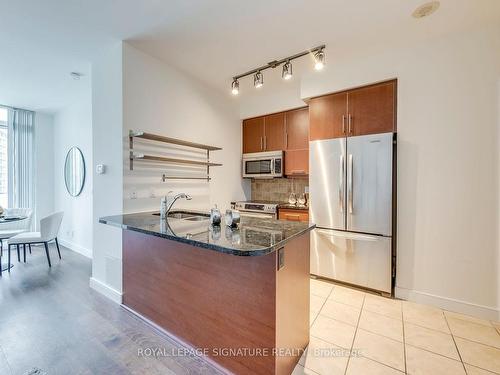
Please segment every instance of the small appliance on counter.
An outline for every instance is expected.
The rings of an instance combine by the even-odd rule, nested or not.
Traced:
[[[227,209],[225,215],[225,225],[232,228],[237,227],[240,222],[240,215],[239,211],[232,209]]]
[[[210,223],[213,225],[217,226],[221,224],[221,213],[219,209],[218,210],[217,205],[215,205],[215,207],[211,209],[210,214]]]

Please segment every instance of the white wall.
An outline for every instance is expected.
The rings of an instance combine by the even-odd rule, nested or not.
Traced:
[[[35,116],[35,161],[36,165],[35,188],[36,200],[35,215],[33,219],[34,228],[38,229],[40,219],[54,212],[54,196],[53,189],[54,167],[53,163],[54,151],[53,132],[54,120],[53,115],[37,112]]]
[[[359,51],[357,55],[329,54],[327,69],[322,73],[312,72],[304,76],[301,83],[301,98],[307,98],[391,78],[398,77],[398,227],[397,296],[490,318],[499,318],[499,274],[498,169],[498,80],[500,76],[500,29],[485,29],[433,40],[427,43],[389,51]],[[241,118],[277,110],[274,105],[264,98],[257,106],[255,102],[241,103]],[[289,97],[290,103],[296,102],[296,97]]]
[[[61,244],[88,257],[92,256],[92,145],[92,121],[91,88],[90,77],[84,77],[79,81],[80,87],[80,93],[73,104],[57,112],[54,117],[54,177],[53,182],[55,211],[64,211],[65,215],[60,229],[59,240]],[[80,195],[75,197],[70,196],[66,189],[64,179],[64,165],[67,152],[73,146],[79,147],[84,156],[86,169],[85,185]]]
[[[106,173],[98,176],[93,172],[93,261],[91,286],[116,301],[121,302],[122,282],[122,246],[121,229],[98,223],[100,217],[131,212],[159,209],[160,197],[170,189],[187,192],[193,196],[190,206],[205,210],[217,203],[223,208],[229,206],[231,199],[243,199],[249,192],[249,185],[240,180],[241,129],[239,117],[235,106],[197,82],[156,59],[123,42],[92,65],[92,150],[93,170],[97,164],[105,164]],[[160,184],[160,177],[162,172],[186,173],[186,170],[174,170],[164,167],[142,165],[137,162],[133,171],[129,171],[128,148],[128,129],[140,130],[222,147],[222,151],[213,152],[212,161],[223,163],[223,167],[213,168],[211,172],[212,182],[181,182],[174,184]],[[159,154],[165,153],[164,146],[152,146],[139,141],[134,148],[138,151],[149,151]],[[166,152],[178,157],[182,153],[188,157],[201,158],[200,153],[186,152],[174,146]],[[137,194],[137,199],[130,199],[132,191]],[[186,201],[178,207],[189,205]],[[193,171],[198,174],[206,171]]]
[[[88,171],[93,174],[92,224],[93,228],[93,256],[91,286],[117,301],[121,301],[122,280],[121,247],[121,229],[98,223],[100,217],[116,214],[121,214],[123,210],[122,192],[123,188],[122,141],[123,122],[122,117],[123,110],[122,95],[122,45],[120,42],[92,65],[92,158],[93,164]],[[95,168],[96,164],[103,164],[107,167],[105,174],[95,175]]]
[[[245,198],[245,192],[249,195],[250,188],[248,182],[241,179],[240,155],[241,151],[241,128],[238,113],[234,102],[205,87],[196,81],[157,59],[125,43],[123,72],[124,80],[124,152],[124,212],[134,212],[148,210],[159,210],[160,198],[170,190],[177,192],[186,192],[194,197],[191,201],[182,200],[177,202],[175,207],[189,207],[201,209],[207,209],[216,204],[221,208],[229,208],[230,200],[240,200]],[[130,129],[144,131],[195,142],[221,147],[223,150],[211,152],[211,161],[222,163],[222,167],[212,167],[210,171],[211,182],[192,180],[178,180],[174,182],[162,183],[160,179],[162,174],[199,176],[206,175],[206,168],[189,168],[170,165],[154,165],[135,162],[134,171],[129,170],[127,133]],[[138,141],[134,148],[139,152],[176,157],[193,158],[206,161],[206,151],[188,151],[179,147],[170,147],[164,144]],[[133,194],[137,194],[137,199],[131,199]]]

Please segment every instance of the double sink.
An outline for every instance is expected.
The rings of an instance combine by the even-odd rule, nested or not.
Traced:
[[[202,213],[186,211],[177,210],[175,211],[171,211],[167,214],[167,218],[180,219],[180,220],[193,221],[200,221],[209,220],[210,215]],[[160,216],[160,213],[155,213],[152,215],[159,216]]]

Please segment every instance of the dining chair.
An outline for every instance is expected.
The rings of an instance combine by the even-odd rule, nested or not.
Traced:
[[[18,251],[21,245],[23,245],[24,258],[24,262],[26,262],[26,245],[30,246],[33,244],[44,244],[46,254],[49,267],[51,267],[51,263],[49,253],[49,248],[48,243],[54,241],[56,245],[59,257],[60,260],[61,258],[60,250],[57,237],[63,217],[64,212],[56,212],[40,220],[40,232],[27,232],[16,235],[8,239],[8,262],[10,265],[11,249],[12,246],[16,246]],[[10,272],[10,267],[8,271]]]
[[[31,227],[32,214],[32,210],[28,208],[13,208],[9,209],[4,209],[4,217],[27,217],[23,220],[18,220],[8,221],[0,223],[0,252],[4,253],[3,252],[3,241],[18,234],[29,231]],[[19,253],[18,258],[19,260]]]

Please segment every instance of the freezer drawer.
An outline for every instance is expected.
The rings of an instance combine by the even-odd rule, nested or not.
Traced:
[[[346,193],[346,138],[336,138],[338,139],[319,140],[310,142],[309,175],[310,187],[310,220],[319,227],[331,228],[342,230],[346,230],[346,218],[345,213],[346,203],[345,199]]]
[[[311,238],[311,274],[381,291],[387,293],[391,293],[391,286],[392,242],[390,237],[385,237],[322,229],[314,229]]]

